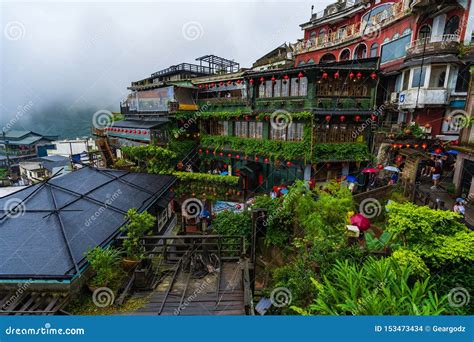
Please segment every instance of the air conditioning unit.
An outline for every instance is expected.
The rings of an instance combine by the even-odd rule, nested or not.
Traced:
[[[399,101],[399,97],[400,93],[396,92],[392,92],[390,98],[390,102],[393,103],[398,103]]]

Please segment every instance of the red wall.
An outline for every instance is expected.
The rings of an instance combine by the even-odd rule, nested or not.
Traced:
[[[428,123],[432,126],[431,135],[434,136],[441,134],[441,130],[444,118],[445,110],[444,108],[425,108],[416,110],[415,115],[416,115],[415,122],[422,126]]]

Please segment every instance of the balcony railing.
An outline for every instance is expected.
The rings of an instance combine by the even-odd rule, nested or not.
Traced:
[[[370,17],[370,26],[368,26],[367,20],[354,24],[345,27],[345,30],[341,30],[329,34],[325,34],[315,38],[301,41],[296,43],[295,50],[296,54],[304,53],[330,47],[335,46],[360,37],[364,34],[368,34],[374,31],[380,31],[382,27],[384,27],[396,21],[410,13],[409,0],[405,0],[391,6],[390,10],[382,12]]]
[[[412,42],[406,47],[407,53],[412,55],[414,54],[434,52],[438,53],[445,50],[456,49],[462,38],[457,34],[446,34],[444,35],[440,35],[434,36],[418,39]]]

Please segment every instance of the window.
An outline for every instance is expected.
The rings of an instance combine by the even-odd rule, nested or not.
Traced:
[[[235,124],[235,136],[242,137],[248,137],[248,123],[247,121],[239,122],[241,121],[236,121]]]
[[[378,53],[378,49],[379,45],[377,43],[373,43],[375,44],[372,44],[370,52],[370,57],[377,57]]]
[[[210,133],[213,135],[228,135],[228,121],[219,121],[215,122],[211,122]]]
[[[412,84],[412,88],[421,87],[423,87],[425,83],[426,67],[423,67],[423,71],[421,68],[417,68],[413,69],[413,75]]]
[[[315,42],[316,38],[316,32],[314,31],[312,31],[309,37],[309,41],[310,40],[313,42]]]
[[[444,34],[446,35],[450,35],[459,34],[459,28],[460,20],[459,16],[452,16],[447,22],[444,30]]]
[[[274,83],[273,87],[274,87],[273,93],[273,97],[280,97],[281,95],[281,80],[276,80]]]
[[[446,66],[432,66],[431,69],[430,81],[429,86],[431,88],[443,88],[445,83],[446,77]]]
[[[367,49],[365,45],[366,44],[362,44],[358,45],[354,52],[354,59],[361,59],[366,58],[367,54]]]
[[[459,70],[458,74],[455,88],[455,92],[467,92],[469,87],[470,74],[468,66],[464,66]]]
[[[269,98],[272,97],[272,86],[273,81],[269,80],[265,82],[265,97]]]
[[[261,139],[263,136],[263,122],[249,122],[248,125],[248,137],[250,138]]]
[[[403,85],[401,90],[407,90],[408,88],[409,82],[409,78],[410,72],[411,71],[407,70],[403,72]]]
[[[326,40],[326,31],[325,29],[321,29],[318,36],[318,44],[321,44],[325,42]]]
[[[420,28],[418,36],[418,39],[426,39],[430,37],[431,35],[431,28],[427,25],[425,25]]]
[[[290,92],[291,90],[291,96],[306,96],[307,94],[307,77],[303,77],[299,78],[292,78],[291,81],[291,87]]]
[[[307,94],[307,84],[308,82],[307,77],[302,77],[301,79],[300,77],[299,88],[299,96],[306,96]]]
[[[264,98],[265,96],[265,84],[263,83],[262,82],[259,86],[259,90],[258,97],[260,98]]]
[[[342,51],[340,55],[340,59],[341,61],[348,60],[350,59],[351,53],[349,49],[346,49]]]
[[[303,123],[291,123],[287,128],[287,140],[292,141],[302,141],[303,137],[303,133],[304,125]]]
[[[272,125],[271,128],[270,135],[272,140],[286,140],[286,129],[275,129]]]
[[[290,85],[290,81],[288,80],[284,80],[282,81],[281,90],[281,96],[284,97],[288,97],[289,95]]]

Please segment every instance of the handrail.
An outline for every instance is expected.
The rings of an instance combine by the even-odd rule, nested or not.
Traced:
[[[415,40],[409,44],[408,44],[406,48],[407,50],[413,48],[431,44],[440,43],[459,43],[460,41],[460,35],[456,34],[445,34],[443,35],[438,35],[422,38]]]

